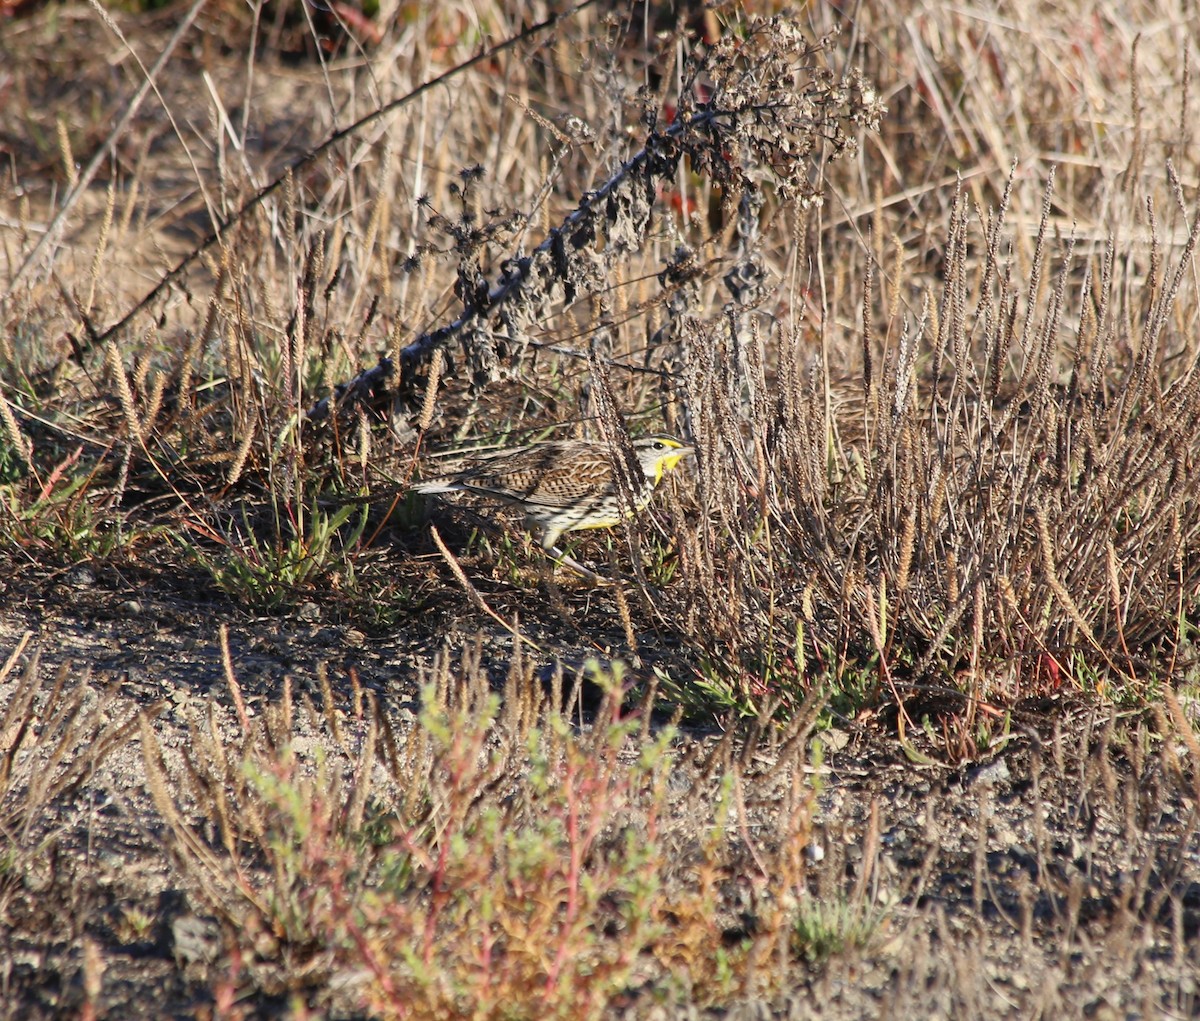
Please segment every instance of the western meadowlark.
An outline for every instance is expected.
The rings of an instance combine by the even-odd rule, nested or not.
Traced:
[[[524,511],[527,527],[553,557],[586,577],[603,582],[600,577],[561,552],[556,545],[562,534],[575,530],[610,527],[619,523],[626,513],[636,513],[644,508],[666,472],[673,469],[694,450],[671,436],[657,435],[634,440],[632,446],[643,478],[632,480],[634,490],[623,498],[614,474],[609,444],[602,441],[577,439],[548,441],[472,460],[456,472],[417,484],[414,490],[425,495],[464,491],[512,504]]]

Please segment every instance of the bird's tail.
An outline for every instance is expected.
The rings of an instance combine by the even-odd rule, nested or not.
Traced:
[[[453,480],[448,478],[436,478],[418,483],[411,487],[411,491],[426,495],[444,494],[460,490],[461,486]]]

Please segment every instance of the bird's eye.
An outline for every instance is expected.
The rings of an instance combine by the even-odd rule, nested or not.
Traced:
[[[656,450],[662,450],[666,449],[666,445],[661,441],[655,441],[654,446]]]

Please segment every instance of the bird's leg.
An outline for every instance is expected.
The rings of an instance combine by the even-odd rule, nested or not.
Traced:
[[[608,586],[614,583],[584,566],[554,545],[544,547],[554,561],[568,568],[593,584],[599,586]]]

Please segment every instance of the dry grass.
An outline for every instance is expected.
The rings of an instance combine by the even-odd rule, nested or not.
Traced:
[[[230,616],[320,614],[374,636],[406,635],[411,658],[390,665],[418,706],[404,721],[351,671],[319,669],[316,701],[287,688],[254,715],[225,631],[220,669],[233,715],[192,716],[182,752],[147,713],[138,758],[179,886],[218,931],[223,955],[197,968],[217,1015],[370,1011],[372,1016],[605,1016],[768,1002],[775,1011],[874,1010],[960,1018],[1083,1010],[1096,997],[1187,1013],[1185,935],[1195,928],[1195,621],[1200,608],[1200,355],[1196,274],[1195,20],[1182,4],[1144,0],[1131,10],[1004,5],[965,9],[875,5],[840,27],[832,7],[766,18],[729,8],[672,16],[585,5],[531,27],[517,4],[402,5],[287,64],[313,37],[281,13],[250,51],[244,13],[213,6],[195,23],[49,8],[5,26],[0,140],[9,154],[0,183],[0,560],[54,581],[86,566],[154,591],[184,587]],[[629,435],[662,429],[688,437],[697,465],[631,524],[576,548],[620,583],[600,593],[555,574],[518,531],[472,512],[422,507],[407,485],[443,456],[572,433],[606,437],[618,459]],[[46,838],[34,823],[130,746],[132,719],[61,672],[47,695],[36,649],[22,645],[5,673],[0,818],[16,875]],[[932,776],[1005,753],[1033,816],[995,826],[989,782],[972,787],[974,814],[957,820],[895,810],[905,784],[882,767],[852,798],[827,777],[813,730],[851,735]],[[726,734],[692,766],[667,718]],[[104,1003],[94,956],[81,963],[84,1010]],[[860,999],[835,989],[857,967],[871,976]],[[1071,947],[1109,977],[1089,987]],[[826,817],[851,837],[821,843]],[[988,999],[999,967],[1007,1006]],[[1013,954],[1032,978],[1012,985]]]

